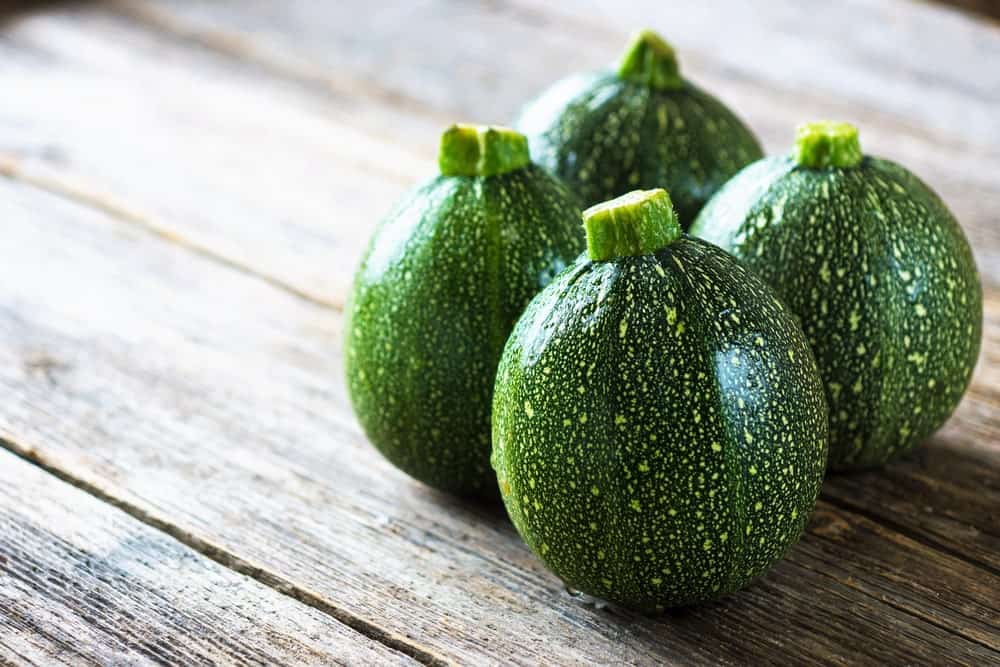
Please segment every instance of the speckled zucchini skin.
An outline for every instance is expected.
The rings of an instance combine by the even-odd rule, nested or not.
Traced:
[[[668,186],[683,228],[687,228],[710,196],[743,167],[764,155],[753,133],[720,101],[686,81],[681,90],[655,90],[647,86],[622,80],[612,72],[577,76],[561,81],[525,107],[515,125],[529,138],[531,152],[536,163],[558,176],[583,199],[585,207],[639,189]]]
[[[867,157],[855,168],[810,169],[797,166],[792,158],[776,157],[760,161],[740,173],[705,208],[691,232],[730,250],[777,291],[801,320],[824,379],[831,415],[831,467],[856,468],[880,465],[913,448],[947,420],[967,388],[979,352],[982,323],[982,292],[970,247],[959,225],[938,197],[909,171],[887,160]]]
[[[571,588],[646,612],[709,599],[741,588],[775,562],[799,538],[817,497],[827,459],[827,409],[813,357],[796,321],[769,288],[719,248],[684,235],[658,253],[594,263],[583,256],[533,300],[510,337],[499,368],[494,402],[493,463],[507,510],[527,545]]]
[[[582,250],[584,241],[576,198],[561,184],[534,165],[490,177],[440,176],[417,188],[379,227],[357,274],[347,313],[345,349],[348,386],[354,409],[369,439],[386,458],[410,475],[438,489],[463,494],[496,495],[496,481],[490,469],[490,407],[496,367],[507,336],[527,302]]]

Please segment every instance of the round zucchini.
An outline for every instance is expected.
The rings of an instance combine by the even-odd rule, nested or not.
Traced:
[[[754,134],[721,102],[681,77],[674,50],[655,33],[643,30],[631,41],[616,71],[575,75],[557,83],[524,108],[515,126],[529,137],[532,154],[537,163],[563,179],[581,197],[585,205],[596,204],[635,189],[668,185],[683,228],[687,228],[710,196],[744,166],[764,155]]]
[[[826,466],[828,421],[822,386],[809,348],[796,320],[764,283],[716,246],[683,234],[665,190],[634,192],[584,212],[589,251],[533,299],[509,338],[499,367],[494,398],[493,463],[507,511],[526,543],[569,587],[629,607],[649,611],[710,599],[740,588],[767,569],[797,540],[814,505]]]
[[[370,441],[393,464],[424,483],[451,493],[497,497],[496,482],[489,465],[492,387],[503,344],[528,301],[584,249],[578,200],[564,185],[530,162],[526,138],[508,129],[455,126],[443,133],[439,161],[440,175],[415,188],[379,226],[358,271],[347,310],[345,350],[348,387],[355,412]]]
[[[820,122],[800,126],[795,155],[767,158],[749,166],[724,187],[704,209],[691,232],[723,247],[771,285],[800,318],[824,379],[831,417],[830,467],[841,469],[877,466],[907,452],[944,423],[959,402],[970,381],[980,346],[982,323],[982,292],[970,247],[958,223],[936,194],[913,174],[891,161],[862,154],[856,128],[845,123]]]

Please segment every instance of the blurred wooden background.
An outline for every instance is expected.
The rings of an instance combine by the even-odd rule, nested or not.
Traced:
[[[982,15],[983,17],[1000,18],[1000,3],[995,0],[939,0],[942,4],[951,5],[964,10]]]
[[[1000,643],[1000,28],[995,22],[933,4],[886,0],[677,3],[428,0],[384,3],[246,0],[118,0],[88,3],[7,3],[0,14],[0,581],[0,663],[345,663],[999,664]],[[865,149],[906,164],[939,191],[964,225],[976,252],[986,295],[985,342],[973,386],[953,419],[914,457],[877,472],[830,477],[806,536],[773,571],[740,595],[652,619],[573,600],[524,547],[499,508],[466,505],[422,488],[383,462],[363,438],[346,401],[340,354],[342,304],[355,264],[376,221],[408,186],[432,172],[439,133],[451,121],[506,123],[524,100],[561,75],[610,63],[632,29],[655,27],[677,45],[685,72],[739,111],[773,152],[788,150],[797,121],[841,118],[859,124]]]

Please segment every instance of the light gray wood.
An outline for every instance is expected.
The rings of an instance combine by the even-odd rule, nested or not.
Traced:
[[[215,563],[174,540],[5,451],[0,451],[0,663],[6,658],[14,664],[135,665],[170,664],[324,665],[335,664],[418,664],[356,632],[320,612]]]
[[[266,3],[120,0],[107,6],[75,5],[28,16],[0,31],[0,47],[15,55],[0,62],[0,85],[20,92],[5,102],[0,131],[0,169],[96,202],[178,240],[335,307],[341,305],[358,257],[377,221],[405,189],[432,172],[440,129],[453,120],[507,122],[520,103],[556,78],[575,69],[601,66],[616,56],[627,34],[612,21],[591,23],[552,16],[549,9],[514,5],[505,9],[445,2],[393,3],[376,12],[357,11],[352,3]],[[973,242],[984,280],[1000,286],[1000,234],[994,221],[1000,202],[993,176],[1000,168],[1000,133],[983,133],[977,144],[847,95],[853,88],[844,77],[804,93],[794,81],[776,88],[777,63],[746,60],[764,73],[754,77],[731,63],[735,57],[711,38],[704,14],[671,3],[655,16],[666,34],[675,18],[685,28],[676,36],[691,75],[740,110],[774,152],[788,149],[794,124],[804,119],[829,116],[851,118],[861,125],[866,148],[907,164],[937,189],[963,222]],[[964,75],[980,90],[980,70],[957,65],[972,50],[984,64],[1000,40],[1000,31],[942,20],[939,39],[963,44],[940,88],[953,95],[911,102],[921,115],[932,102],[951,115],[966,101],[974,118],[987,118],[994,105],[955,96]],[[910,79],[926,73],[909,65],[910,53],[886,54]],[[926,19],[912,31],[899,21],[900,40],[909,44],[926,32]],[[757,25],[757,32],[773,36],[781,26]],[[881,67],[887,82],[895,75],[890,65]],[[798,12],[791,24],[801,26],[808,19]],[[745,46],[756,54],[762,50],[757,42]],[[864,62],[849,61],[866,75]]]
[[[1000,57],[1000,27],[939,7],[900,1],[854,0],[845,4],[783,0],[762,7],[734,0],[719,2],[612,2],[595,0],[557,3],[517,0],[505,3],[383,2],[378,12],[360,12],[349,2],[318,10],[307,0],[293,0],[278,7],[263,0],[203,3],[192,0],[118,0],[115,8],[159,30],[180,34],[206,47],[244,60],[249,51],[255,61],[271,71],[297,75],[303,68],[361,100],[375,96],[417,118],[426,108],[448,112],[454,120],[509,123],[522,103],[559,77],[575,71],[604,67],[618,57],[629,32],[645,25],[657,28],[679,47],[684,72],[737,109],[762,138],[769,152],[788,151],[796,123],[817,118],[842,118],[859,124],[865,150],[905,163],[940,193],[968,230],[987,280],[1000,285],[1000,235],[994,222],[1000,199],[993,175],[1000,167],[1000,74],[994,64]]]
[[[569,598],[522,544],[499,509],[469,506],[426,490],[383,463],[359,433],[347,407],[340,375],[339,313],[292,296],[122,222],[22,185],[0,181],[0,209],[5,241],[17,249],[0,268],[0,384],[7,399],[0,409],[0,434],[22,454],[70,474],[201,549],[223,550],[244,571],[336,613],[382,628],[386,638],[422,655],[463,662],[795,662],[826,660],[922,662],[932,653],[958,663],[979,664],[1000,658],[995,593],[1000,581],[996,574],[824,502],[806,537],[771,573],[749,590],[718,603],[649,620],[616,610],[597,610]],[[990,362],[979,373],[996,379],[998,366]]]
[[[0,115],[0,170],[88,202],[157,232],[171,240],[280,281],[318,301],[340,306],[359,254],[375,221],[415,180],[437,168],[425,145],[434,144],[445,121],[422,121],[411,133],[406,114],[363,101],[306,91],[300,82],[271,77],[255,68],[155,34],[91,5],[78,5],[26,16],[0,28],[0,88],[18,92],[6,97]],[[390,127],[428,142],[415,148],[395,135],[372,133],[371,125]]]

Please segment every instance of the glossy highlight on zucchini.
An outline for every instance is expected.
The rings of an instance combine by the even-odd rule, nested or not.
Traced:
[[[958,222],[938,196],[912,173],[892,161],[862,154],[857,129],[846,123],[817,122],[800,126],[794,155],[765,158],[742,171],[708,203],[691,232],[724,248],[772,286],[799,317],[815,353],[824,381],[831,412],[831,466],[837,470],[878,466],[909,452],[949,418],[969,385],[980,347],[983,313],[982,290],[971,250]]]
[[[490,409],[495,371],[506,338],[527,302],[585,248],[576,196],[555,179],[531,163],[525,137],[506,128],[454,126],[443,133],[439,160],[440,174],[414,189],[379,226],[357,273],[348,307],[345,337],[346,372],[352,405],[368,438],[389,461],[420,481],[442,490],[465,495],[496,496],[496,482],[490,467]]]
[[[533,299],[509,338],[498,370],[494,400],[493,463],[507,512],[530,548],[572,589],[647,612],[711,599],[738,589],[769,568],[798,538],[815,503],[827,461],[828,414],[822,386],[810,349],[796,320],[767,286],[718,247],[683,234],[665,190],[632,193],[584,212],[589,251]]]
[[[535,161],[566,182],[589,206],[637,189],[668,186],[683,229],[687,228],[710,196],[741,168],[764,155],[754,134],[721,102],[682,77],[674,49],[653,31],[645,30],[638,33],[627,48],[616,70],[576,75],[557,83],[523,108],[515,126],[529,137]]]

